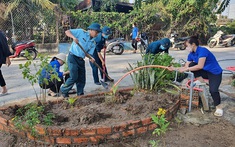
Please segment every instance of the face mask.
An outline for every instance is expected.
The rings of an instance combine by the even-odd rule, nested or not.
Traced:
[[[160,45],[160,48],[161,50],[165,50],[166,48],[162,45]]]
[[[102,36],[106,39],[110,36],[108,35],[107,35]]]
[[[188,46],[186,48],[187,51],[192,52],[192,48]]]

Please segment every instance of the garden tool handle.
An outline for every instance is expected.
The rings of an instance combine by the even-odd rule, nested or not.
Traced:
[[[107,71],[106,70],[106,65],[105,61],[106,53],[106,45],[104,48],[104,55],[103,62],[104,60],[103,72]],[[105,74],[103,74],[103,79],[105,82]]]
[[[79,42],[77,43],[76,43],[85,54],[87,58],[88,57],[90,59],[92,59],[91,55],[87,53],[84,49],[80,44]],[[96,62],[94,61],[93,65],[94,64],[97,68],[98,66],[99,70],[101,70],[104,75],[105,73],[105,76],[110,80],[114,80],[108,76]]]

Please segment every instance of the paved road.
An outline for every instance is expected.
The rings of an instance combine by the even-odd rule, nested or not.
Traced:
[[[31,99],[35,98],[35,93],[32,87],[27,80],[22,78],[21,70],[19,68],[19,64],[23,64],[26,60],[22,58],[16,58],[12,60],[12,65],[9,67],[3,66],[2,71],[6,81],[8,89],[9,94],[4,96],[0,96],[0,106],[10,102],[14,102],[19,101],[23,99]],[[127,67],[129,67],[128,63],[132,64],[137,62],[141,60],[141,55],[138,53],[134,54],[130,51],[126,50],[122,55],[118,55],[108,54],[106,57],[109,74],[116,81],[121,77],[127,72]],[[215,55],[217,58],[217,60],[234,59],[235,55],[235,47],[229,47],[227,48],[216,48],[210,49]],[[86,63],[87,81],[85,89],[85,93],[93,92],[97,90],[104,91],[104,88],[101,86],[94,85],[91,70],[89,63],[87,58]],[[171,48],[170,53],[177,61],[181,58],[185,60],[188,53],[185,49],[185,51],[173,50]],[[229,60],[227,61],[221,61],[220,63],[223,69],[229,66],[235,66],[235,60]],[[130,75],[121,82],[119,86],[128,86],[133,85]],[[40,89],[37,83],[34,87],[37,93],[40,93]]]

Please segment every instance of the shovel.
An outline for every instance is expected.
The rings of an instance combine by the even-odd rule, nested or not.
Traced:
[[[106,84],[105,81],[106,75],[103,73],[106,73],[106,69],[105,71],[106,68],[104,64],[103,67],[103,72],[102,70],[103,74],[103,82],[101,79],[100,81],[102,85],[105,89],[109,89],[108,88],[107,82]],[[106,48],[106,46],[104,49],[104,58],[103,59],[105,63],[105,61]],[[103,86],[103,84],[104,84],[104,85]]]
[[[103,71],[103,70],[94,60],[94,63],[92,63],[100,69],[98,70],[101,70],[104,75],[111,81],[113,81],[113,79],[109,77],[105,71]],[[82,46],[78,43],[77,44],[89,59],[92,59],[91,55],[86,52]],[[100,81],[102,86],[106,89],[108,89],[108,84],[103,81]]]

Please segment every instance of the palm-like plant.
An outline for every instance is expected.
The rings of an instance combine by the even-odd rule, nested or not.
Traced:
[[[7,5],[4,13],[4,17],[7,17],[10,12],[15,8],[19,6],[20,3],[23,3],[27,5],[37,5],[42,7],[43,8],[47,9],[52,10],[54,9],[56,5],[49,0],[10,0]]]

